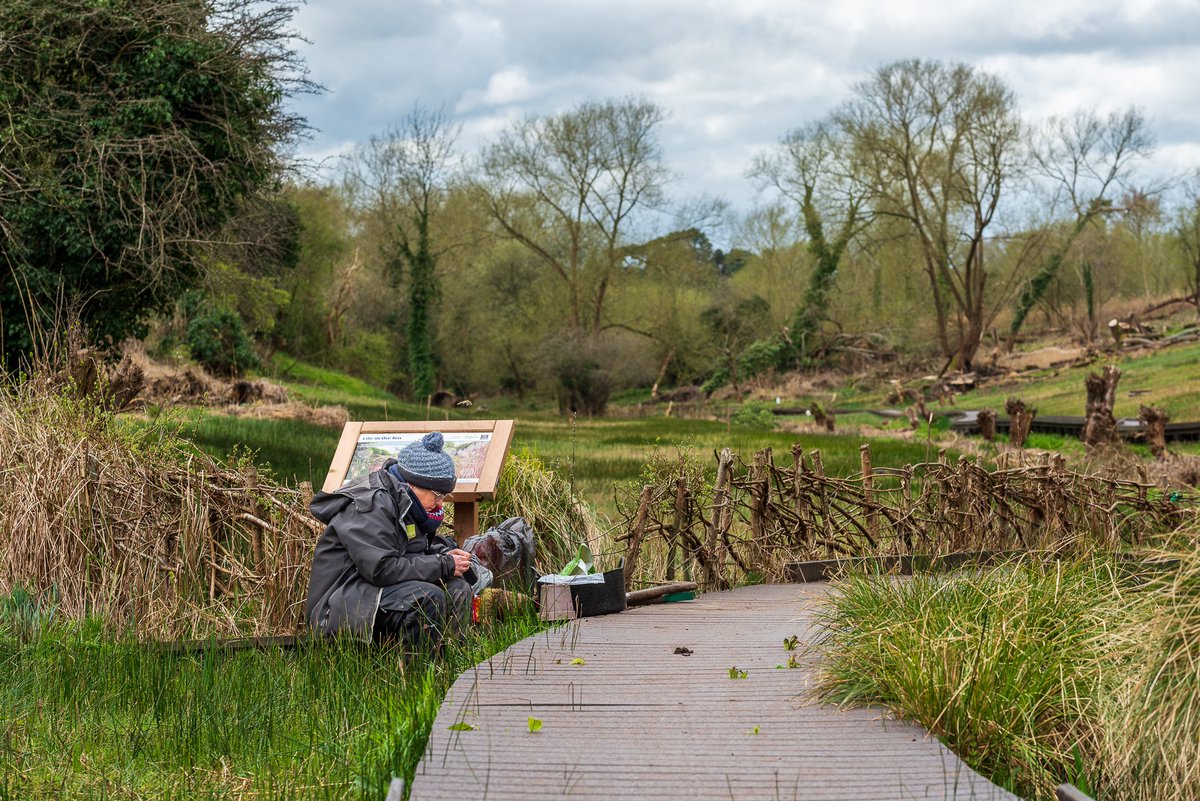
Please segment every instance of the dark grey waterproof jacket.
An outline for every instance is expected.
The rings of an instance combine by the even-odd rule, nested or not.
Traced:
[[[386,470],[378,470],[360,481],[331,493],[319,492],[310,505],[311,512],[327,525],[316,545],[306,607],[308,624],[315,633],[329,635],[344,631],[362,639],[370,640],[383,587],[412,580],[434,583],[454,575],[454,559],[447,552],[450,546],[439,538],[429,538],[419,531],[408,537],[405,519],[412,502],[403,484]]]

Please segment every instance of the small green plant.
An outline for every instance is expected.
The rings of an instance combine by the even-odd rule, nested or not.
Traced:
[[[733,425],[762,430],[772,430],[775,425],[775,417],[770,403],[760,400],[748,400],[740,405],[730,418]]]
[[[537,718],[531,716],[527,718],[527,724],[529,733],[538,733],[543,727],[543,721]]]
[[[730,679],[745,679],[749,677],[747,671],[741,670],[735,666],[731,666],[728,670],[728,675]]]
[[[0,630],[7,628],[14,632],[19,640],[26,641],[32,639],[53,622],[55,615],[55,608],[53,602],[43,602],[22,587],[15,587],[7,597],[0,597]]]
[[[783,646],[786,651],[795,651],[799,643],[798,635],[791,635],[783,640]]]

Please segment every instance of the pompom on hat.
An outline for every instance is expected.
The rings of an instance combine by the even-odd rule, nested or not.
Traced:
[[[434,431],[426,434],[417,442],[412,443],[400,450],[397,456],[396,468],[406,481],[413,486],[425,488],[440,493],[449,493],[453,491],[457,483],[455,466],[451,458],[444,450],[444,438],[441,432]]]

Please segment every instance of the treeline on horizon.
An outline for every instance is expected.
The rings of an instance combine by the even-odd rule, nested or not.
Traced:
[[[555,397],[581,411],[599,411],[611,391],[654,384],[738,387],[761,374],[831,364],[865,351],[947,359],[951,366],[969,369],[984,347],[1008,345],[1031,319],[1091,342],[1116,310],[1195,294],[1200,268],[1200,208],[1194,186],[1136,185],[1137,168],[1153,146],[1147,122],[1135,109],[1105,117],[1084,110],[1032,127],[1020,118],[1014,97],[1000,79],[966,66],[912,61],[885,66],[863,80],[845,105],[792,131],[747,166],[747,178],[763,188],[764,205],[734,219],[719,202],[672,199],[658,134],[666,111],[641,97],[588,101],[562,113],[522,119],[469,155],[457,149],[455,122],[443,113],[422,108],[354,150],[332,181],[288,186],[277,200],[292,220],[291,262],[268,273],[249,264],[223,265],[209,276],[209,295],[236,310],[260,342],[296,357],[336,367],[419,400],[443,387],[459,395],[502,392]],[[709,234],[719,225],[735,244],[727,252],[713,247]]]
[[[418,401],[443,388],[461,396],[495,393],[558,399],[564,408],[599,413],[612,393],[633,387],[699,385],[708,393],[726,385],[739,392],[756,377],[874,357],[937,358],[950,369],[971,369],[993,347],[1011,347],[1025,327],[1048,325],[1090,342],[1116,313],[1170,300],[1200,304],[1200,176],[1146,176],[1144,164],[1154,145],[1149,123],[1136,109],[1104,115],[1082,108],[1042,122],[1027,120],[1003,79],[967,65],[913,59],[880,66],[854,85],[848,99],[817,120],[804,120],[746,165],[746,180],[761,188],[762,205],[742,214],[715,199],[675,198],[660,135],[668,110],[640,96],[587,100],[563,112],[522,118],[468,153],[459,143],[460,126],[446,112],[422,106],[359,145],[320,179],[297,180],[280,158],[305,124],[286,112],[285,97],[310,87],[290,45],[290,9],[228,0],[223,27],[195,16],[192,0],[170,0],[139,17],[104,8],[75,16],[44,0],[18,0],[3,13],[13,56],[0,71],[0,102],[15,134],[4,155],[0,215],[7,274],[0,275],[3,351],[10,369],[66,311],[80,318],[97,341],[144,337],[153,354],[193,358],[220,374],[257,370],[276,353],[341,370]],[[56,48],[49,55],[21,42],[45,42],[46,25],[56,25]]]

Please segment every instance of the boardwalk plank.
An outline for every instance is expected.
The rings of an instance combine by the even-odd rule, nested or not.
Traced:
[[[777,669],[793,652],[785,651],[782,640],[794,635],[804,642],[810,635],[812,613],[826,591],[824,584],[761,586],[704,595],[692,602],[636,608],[619,615],[584,619],[526,639],[460,676],[444,700],[413,784],[412,799],[632,799],[743,800],[828,799],[986,799],[998,801],[1016,798],[973,772],[919,726],[890,719],[883,709],[840,710],[808,700],[813,666]],[[528,732],[528,717],[543,721],[539,733]],[[730,679],[730,666],[747,672],[746,679]],[[450,731],[459,721],[474,727],[469,731]],[[676,646],[692,649],[690,657],[674,654]]]

